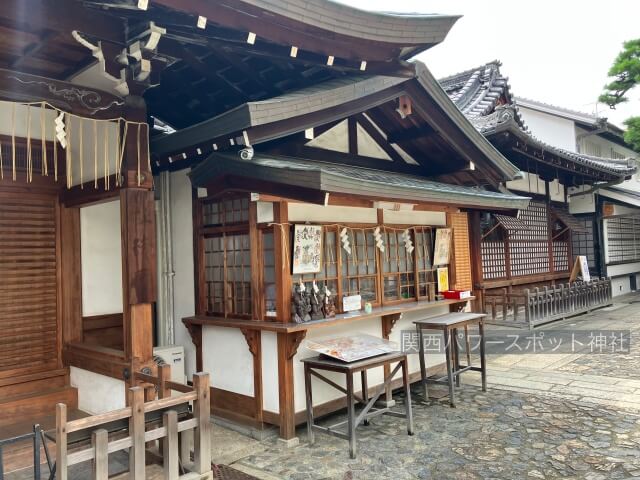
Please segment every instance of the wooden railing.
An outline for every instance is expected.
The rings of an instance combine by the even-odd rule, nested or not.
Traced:
[[[524,292],[508,292],[504,290],[499,294],[485,294],[485,307],[491,316],[489,322],[504,325],[523,325],[531,328],[554,320],[563,319],[612,304],[612,296],[611,279],[595,279],[589,282],[577,282],[524,290]]]
[[[185,479],[212,479],[211,456],[209,374],[199,373],[193,375],[193,387],[169,381],[168,368],[160,368],[158,377],[136,373],[136,378],[148,385],[132,387],[128,391],[128,406],[123,409],[68,422],[66,405],[58,403],[56,415],[56,479],[68,480],[68,467],[87,461],[92,461],[92,480],[108,480],[109,454],[129,449],[129,479],[142,480],[146,479],[145,462],[148,442],[159,441],[159,457],[163,458],[164,479],[170,480]],[[145,402],[155,391],[158,387],[158,399]],[[193,434],[193,462],[191,461],[190,434]],[[190,401],[193,414],[187,414]],[[173,390],[181,392],[171,397]],[[186,475],[180,475],[181,466]],[[71,444],[76,447],[69,451]]]

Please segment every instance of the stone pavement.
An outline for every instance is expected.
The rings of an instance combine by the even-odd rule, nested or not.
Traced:
[[[479,375],[470,371],[463,376],[463,386],[457,390],[457,408],[450,409],[443,390],[430,389],[433,398],[427,403],[414,400],[416,434],[408,437],[403,419],[382,416],[371,420],[371,426],[358,428],[358,458],[349,460],[347,442],[318,433],[314,447],[307,444],[305,428],[299,428],[300,446],[285,448],[274,438],[258,441],[218,425],[213,428],[213,462],[227,464],[263,480],[295,480],[424,479],[447,480],[495,479],[504,480],[554,479],[597,480],[640,478],[640,295],[616,299],[617,303],[612,307],[549,325],[535,331],[619,329],[632,331],[629,355],[592,353],[495,355],[489,357],[488,392],[483,393],[479,387]],[[329,425],[342,420],[345,414],[340,413],[321,420],[320,424]],[[404,398],[396,397],[401,411]],[[518,330],[523,335],[531,334],[526,330]],[[29,477],[11,477],[17,480]]]
[[[495,355],[489,356],[489,392],[483,393],[479,388],[479,375],[470,372],[463,376],[463,387],[457,391],[458,408],[450,409],[445,398],[431,400],[428,404],[414,401],[416,436],[407,436],[402,420],[385,416],[374,419],[369,427],[359,427],[359,453],[357,459],[349,460],[347,442],[320,434],[316,435],[316,443],[312,448],[307,444],[305,429],[298,430],[301,444],[288,450],[272,440],[260,442],[261,450],[238,459],[232,465],[265,480],[282,479],[302,480],[341,479],[578,479],[595,480],[640,478],[640,295],[619,298],[614,306],[543,327],[535,331],[619,329],[632,331],[631,350],[628,355],[591,353]],[[336,423],[344,416],[338,413],[324,420],[325,425]]]

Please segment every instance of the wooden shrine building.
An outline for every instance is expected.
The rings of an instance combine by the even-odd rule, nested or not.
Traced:
[[[436,300],[436,267],[433,263],[434,236],[438,228],[452,228],[453,250],[449,271],[451,287],[472,289],[468,212],[484,209],[510,215],[527,206],[528,198],[498,191],[500,184],[517,176],[518,170],[501,156],[464,117],[438,85],[424,64],[414,63],[415,73],[407,78],[361,74],[343,76],[268,99],[247,102],[206,121],[151,140],[152,162],[158,170],[171,170],[176,194],[171,196],[175,212],[185,212],[192,205],[192,230],[174,228],[172,242],[183,246],[192,241],[195,313],[183,319],[196,347],[197,368],[212,372],[212,406],[214,413],[262,430],[268,424],[279,425],[282,439],[295,438],[295,426],[305,418],[300,359],[311,354],[304,341],[333,335],[363,332],[397,341],[413,319],[444,312],[463,302]],[[320,272],[298,275],[292,267],[294,229],[309,224],[321,228],[323,248]],[[304,284],[304,289],[327,288],[335,297],[337,316],[295,323],[294,291]],[[326,413],[341,407],[343,399],[326,389],[317,395],[318,411]],[[343,299],[357,294],[373,307],[371,312],[344,313]],[[192,261],[182,252],[173,251],[175,262]],[[416,249],[406,250],[407,238]],[[191,168],[187,177],[181,166]]]
[[[502,290],[519,295],[523,289],[565,282],[569,279],[576,255],[586,255],[592,275],[597,278],[601,273],[597,247],[601,242],[597,219],[592,215],[573,216],[568,212],[572,191],[594,191],[624,182],[636,172],[635,162],[630,158],[603,158],[576,152],[543,142],[525,124],[507,79],[500,71],[501,64],[497,61],[439,80],[442,86],[453,101],[475,127],[507,158],[525,174],[522,179],[506,182],[505,189],[532,197],[528,208],[521,210],[516,219],[479,211],[472,215],[479,248],[475,253],[474,285],[479,294],[503,298]],[[584,129],[597,130],[597,125],[584,125]]]

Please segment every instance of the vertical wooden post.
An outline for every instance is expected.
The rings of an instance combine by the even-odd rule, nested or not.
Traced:
[[[274,204],[274,223],[279,224],[274,226],[274,247],[276,271],[276,287],[277,295],[276,299],[277,319],[283,323],[287,323],[291,321],[292,278],[290,264],[291,259],[290,244],[290,227],[288,224],[288,206],[287,202],[281,201]]]
[[[94,458],[92,462],[92,472],[94,480],[108,480],[108,432],[104,429],[100,429],[92,432],[91,443],[94,453]]]
[[[289,334],[279,332],[277,336],[278,360],[279,398],[280,434],[280,438],[287,440],[295,438],[295,412],[294,389],[293,366],[293,358],[289,356]]]
[[[207,301],[205,293],[206,285],[204,263],[204,241],[201,232],[203,224],[203,212],[202,204],[198,196],[198,190],[194,188],[192,191],[192,210],[193,230],[195,233],[193,240],[193,248],[194,264],[197,268],[194,268],[194,283],[195,305],[195,311],[196,315],[202,315],[206,314],[207,308]]]
[[[287,440],[295,439],[295,409],[293,359],[301,342],[306,335],[306,330],[290,333],[278,332],[277,337],[278,360],[279,396],[279,406],[280,438]]]
[[[164,480],[178,480],[179,476],[178,440],[178,425],[177,412],[173,410],[165,412],[163,416],[163,425],[167,431],[166,436],[163,440],[163,445],[162,450],[163,456]]]
[[[132,415],[129,420],[129,434],[132,440],[132,446],[130,450],[129,460],[130,478],[133,480],[145,480],[145,427],[144,404],[144,390],[140,387],[133,387],[128,390],[129,400],[128,402],[132,409]]]
[[[197,399],[194,403],[194,416],[198,423],[195,433],[194,446],[194,469],[196,473],[205,474],[211,471],[211,441],[210,404],[209,375],[205,373],[196,373],[193,377],[193,383],[194,389],[197,393]]]
[[[471,264],[472,288],[475,292],[477,298],[475,308],[476,311],[484,311],[485,307],[484,302],[484,293],[481,287],[483,283],[482,256],[481,247],[482,235],[480,221],[480,211],[471,211],[469,217],[469,231],[471,254]]]
[[[57,480],[68,480],[67,463],[67,432],[66,428],[67,424],[67,408],[65,404],[59,403],[56,406],[56,476]]]
[[[171,366],[167,364],[162,365],[158,366],[158,376],[159,380],[158,391],[158,399],[168,398],[171,394],[171,390],[167,387],[167,383],[171,378]]]
[[[261,257],[260,233],[257,227],[257,202],[250,200],[249,207],[249,227],[251,278],[251,290],[252,312],[252,318],[258,320],[262,320],[264,313],[264,304],[263,273]]]
[[[82,288],[80,248],[80,209],[60,207],[60,268],[61,272],[60,289],[61,301],[60,301],[62,324],[62,343],[79,342],[83,341],[82,316]]]

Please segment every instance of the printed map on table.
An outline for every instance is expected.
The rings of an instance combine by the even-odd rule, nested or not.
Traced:
[[[349,336],[312,340],[306,341],[306,347],[311,350],[345,362],[351,362],[391,352],[398,351],[398,346],[393,342],[370,335],[364,334],[357,334]]]

